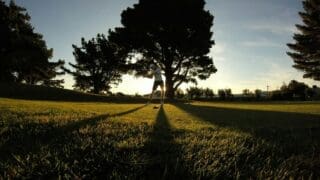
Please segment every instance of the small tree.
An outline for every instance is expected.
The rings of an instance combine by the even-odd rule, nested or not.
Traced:
[[[243,92],[244,97],[245,96],[249,96],[251,93],[249,89],[244,89]]]
[[[198,99],[200,98],[202,94],[202,90],[200,88],[196,87],[191,87],[186,90],[188,95],[190,99]]]
[[[117,45],[108,41],[104,35],[98,34],[96,38],[92,38],[91,40],[87,41],[83,38],[81,40],[81,47],[77,47],[76,45],[73,45],[76,64],[68,63],[77,71],[71,71],[66,69],[67,72],[73,75],[76,82],[75,83],[74,87],[84,91],[89,91],[97,94],[103,91],[109,92],[112,84],[118,84],[121,80],[121,73],[122,67],[124,61],[122,57],[121,52]]]
[[[212,99],[214,97],[214,93],[212,89],[208,88],[204,89],[204,94],[207,100],[208,99]]]
[[[320,80],[320,21],[320,0],[307,0],[303,1],[304,12],[300,12],[299,14],[303,21],[304,25],[296,25],[296,26],[300,32],[294,34],[293,38],[296,42],[287,44],[289,48],[293,50],[293,52],[287,52],[288,55],[293,59],[294,63],[293,67],[304,72],[303,78],[310,78],[316,80]]]
[[[262,90],[258,89],[256,89],[255,92],[255,98],[259,100],[260,98],[261,100],[262,94]]]
[[[232,90],[229,88],[224,90],[227,98],[231,99],[232,98],[233,98]]]
[[[226,95],[225,90],[221,89],[219,89],[218,92],[219,97],[221,100],[225,100],[226,99]]]

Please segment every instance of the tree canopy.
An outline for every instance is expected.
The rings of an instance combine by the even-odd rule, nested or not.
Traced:
[[[124,59],[119,47],[115,44],[109,41],[104,35],[98,34],[97,37],[87,41],[83,37],[81,40],[81,46],[79,47],[73,45],[74,52],[73,53],[75,58],[76,64],[69,63],[76,71],[72,71],[65,69],[66,71],[74,76],[75,82],[74,87],[80,90],[93,92],[97,94],[103,91],[109,92],[112,84],[118,84],[121,80],[121,71],[124,64]]]
[[[296,26],[300,33],[295,33],[293,37],[296,43],[289,43],[288,47],[294,51],[286,53],[293,59],[294,63],[293,67],[304,72],[303,78],[310,78],[316,80],[320,80],[320,0],[305,0],[303,3],[303,7],[306,12],[300,12],[299,14],[304,24],[302,25],[297,24]]]
[[[207,79],[213,73],[217,71],[211,58],[208,54],[214,42],[211,38],[213,34],[211,30],[213,23],[213,17],[210,12],[204,9],[205,4],[204,0],[140,0],[136,5],[123,11],[121,17],[121,22],[124,27],[118,27],[108,33],[110,40],[127,49],[129,56],[134,58],[128,58],[136,75],[144,75],[151,63],[157,64],[163,71],[166,78],[166,93],[168,98],[173,98],[175,91],[181,84],[190,82],[197,83],[197,78],[202,79]]]
[[[44,40],[41,34],[35,32],[30,22],[30,17],[26,11],[26,9],[17,5],[12,0],[8,5],[4,2],[0,0],[0,40],[0,81],[11,82],[21,82],[29,84],[42,84],[50,86],[57,86],[61,87],[62,80],[53,79],[58,75],[64,74],[58,70],[64,65],[64,61],[60,60],[57,62],[49,62],[49,59],[52,57],[53,49],[48,49]]]

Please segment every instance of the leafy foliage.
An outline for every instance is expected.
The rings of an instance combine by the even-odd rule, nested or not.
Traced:
[[[76,82],[74,87],[83,91],[88,91],[92,92],[96,94],[103,92],[101,91],[109,92],[112,84],[117,85],[121,80],[121,69],[124,64],[124,59],[118,46],[112,42],[108,41],[104,35],[98,34],[96,38],[92,38],[91,40],[87,41],[83,38],[81,40],[81,47],[77,47],[76,45],[73,45],[74,51],[73,53],[77,64],[68,63],[77,71],[72,71],[65,69],[68,73],[73,75]]]
[[[188,95],[190,99],[198,99],[200,98],[202,94],[202,90],[200,88],[196,87],[191,87],[187,89],[186,90]]]
[[[219,89],[218,91],[218,95],[221,100],[230,99],[234,98],[233,97],[232,90],[228,88],[229,89]]]
[[[244,89],[242,94],[245,96],[249,96],[253,94],[252,93],[249,89]]]
[[[62,80],[53,79],[58,75],[64,74],[63,72],[59,71],[64,64],[64,61],[60,60],[57,62],[51,62],[47,61],[52,57],[53,50],[47,48],[46,44],[41,34],[34,32],[34,29],[30,23],[30,16],[26,13],[26,9],[16,5],[12,0],[8,6],[4,1],[0,1],[0,42],[0,81],[9,82],[21,82],[29,84],[42,84],[57,87],[61,87]]]
[[[272,96],[271,98],[275,100],[292,100],[297,99],[302,100],[306,100],[307,96],[307,92],[309,88],[305,83],[296,81],[297,80],[291,80],[289,84],[287,86],[285,83],[281,86],[280,90],[277,90],[272,92]]]
[[[310,78],[316,80],[320,80],[320,20],[320,0],[304,0],[303,3],[304,12],[300,12],[299,14],[303,21],[304,25],[296,25],[299,31],[299,33],[294,34],[293,38],[296,42],[287,44],[289,48],[293,50],[293,52],[287,52],[288,55],[293,59],[294,63],[293,67],[304,72],[303,78]]]
[[[175,97],[179,98],[180,99],[184,98],[185,96],[185,94],[183,90],[179,88],[175,91]]]
[[[203,88],[193,87],[189,87],[191,88],[187,88],[186,90],[189,97],[189,99],[198,99],[198,100],[202,98],[203,99],[209,100],[213,98],[214,97],[214,93],[212,89],[208,88]]]
[[[262,95],[262,90],[260,89],[256,89],[254,92],[255,97],[257,100],[261,99]]]
[[[164,72],[166,79],[166,89],[167,97],[173,98],[175,90],[183,83],[191,82],[196,83],[197,81],[196,76],[200,79],[207,79],[213,73],[217,71],[211,58],[207,55],[211,47],[215,43],[211,39],[212,35],[211,28],[213,24],[213,17],[209,12],[204,10],[205,0],[141,0],[131,8],[128,8],[122,12],[121,18],[122,27],[115,28],[115,30],[110,32],[110,40],[126,48],[131,56],[138,54],[138,58],[131,59],[132,67],[138,75],[143,75],[150,64],[153,63],[158,64]]]

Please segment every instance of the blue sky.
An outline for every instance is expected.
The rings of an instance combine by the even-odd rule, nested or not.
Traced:
[[[286,54],[287,48],[286,43],[292,42],[292,35],[296,30],[294,24],[301,23],[298,12],[302,10],[301,0],[207,0],[206,8],[215,16],[213,29],[214,33],[213,38],[217,44],[212,48],[210,53],[218,69],[217,73],[212,75],[209,79],[199,82],[198,86],[212,88],[216,91],[223,88],[231,88],[234,93],[241,93],[243,89],[248,88],[252,90],[259,88],[266,91],[267,85],[272,89],[279,88],[283,82],[288,82],[293,79],[304,82],[310,85],[314,84],[320,86],[320,82],[302,78],[302,73],[292,68],[292,61]],[[48,47],[54,49],[54,55],[52,60],[64,59],[68,62],[74,63],[72,44],[79,45],[81,37],[88,39],[94,37],[98,33],[107,33],[108,29],[120,26],[120,15],[123,10],[139,1],[136,0],[94,0],[90,1],[86,0],[56,0],[52,1],[34,0],[15,0],[16,3],[26,8],[31,17],[31,23],[35,27],[35,31],[41,33],[46,41]],[[117,87],[113,88],[113,92],[120,91],[130,94],[138,93],[141,94],[148,93],[151,89],[152,83],[152,79],[136,78],[127,75],[123,77],[123,82]],[[73,80],[71,76],[65,75],[65,88],[72,88]],[[183,85],[183,89],[190,85]]]

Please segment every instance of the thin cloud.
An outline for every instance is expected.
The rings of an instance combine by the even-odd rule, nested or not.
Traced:
[[[247,28],[254,31],[271,33],[276,35],[280,35],[291,34],[297,31],[295,25],[296,24],[301,22],[300,18],[298,16],[298,10],[295,8],[284,8],[280,10],[282,11],[281,12],[277,12],[276,11],[277,15],[270,14],[269,18],[265,18],[261,19],[258,21],[256,20],[248,24],[247,24],[246,28]]]
[[[295,32],[296,30],[294,24],[290,24],[276,23],[263,23],[261,24],[254,24],[249,26],[248,28],[251,30],[264,32],[268,32],[279,35],[286,34],[291,34]]]
[[[276,48],[283,47],[283,44],[277,42],[271,41],[265,38],[261,38],[261,39],[250,41],[245,41],[241,43],[243,46],[250,47],[274,47]]]

